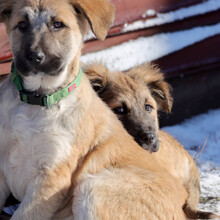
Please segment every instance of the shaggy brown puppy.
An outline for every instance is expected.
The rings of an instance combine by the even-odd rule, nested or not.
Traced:
[[[84,72],[86,73],[94,88],[99,95],[115,113],[122,122],[126,129],[143,148],[151,152],[158,150],[158,135],[159,137],[159,151],[151,155],[163,167],[180,181],[185,188],[188,194],[187,202],[183,208],[188,218],[196,218],[205,219],[214,218],[218,217],[211,213],[197,211],[197,206],[199,202],[200,190],[200,180],[198,171],[195,162],[181,144],[170,135],[162,130],[158,130],[158,117],[156,109],[170,112],[172,105],[172,99],[169,85],[164,81],[164,77],[160,70],[153,65],[148,63],[133,68],[125,73],[119,72],[111,72],[101,64],[93,64],[84,66]]]
[[[168,174],[164,170],[149,153],[142,149],[125,130],[118,119],[96,94],[92,88],[86,76],[81,72],[79,62],[84,34],[86,33],[88,24],[99,39],[104,39],[114,17],[114,7],[106,0],[0,0],[0,20],[6,23],[14,58],[14,65],[11,76],[2,83],[0,89],[0,212],[10,192],[22,203],[12,216],[12,220],[43,220],[56,219],[95,220],[138,220],[142,219],[157,220],[185,220],[185,215],[182,209],[187,199],[185,189],[176,178]]]

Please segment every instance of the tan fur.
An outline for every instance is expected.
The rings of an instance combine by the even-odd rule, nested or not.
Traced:
[[[167,112],[171,112],[172,104],[173,100],[171,95],[170,92],[171,89],[168,83],[166,83],[164,79],[164,75],[161,73],[159,68],[158,68],[154,65],[150,63],[145,63],[145,64],[135,67],[130,70],[126,72],[126,74],[136,81],[139,81],[144,80],[144,81],[150,90],[153,97],[156,101],[158,106],[158,110],[162,110]]]
[[[124,73],[120,72],[111,72],[101,64],[92,63],[94,64],[86,65],[83,67],[94,89],[96,89],[100,97],[109,105],[111,109],[121,105],[121,103],[126,103],[130,110],[137,108],[141,109],[142,105],[137,105],[142,98],[147,98],[149,103],[151,96],[156,100],[157,106],[150,104],[156,109],[170,112],[172,104],[172,98],[170,94],[170,89],[168,84],[164,81],[164,77],[160,70],[153,65],[148,63],[131,69],[131,70]],[[159,140],[159,151],[151,155],[166,171],[177,178],[185,188],[188,194],[187,202],[184,207],[184,211],[189,218],[199,218],[204,219],[216,218],[217,216],[211,213],[197,211],[197,206],[199,202],[200,190],[200,177],[195,162],[181,144],[170,135],[162,130],[158,130]],[[147,113],[140,121],[138,118],[134,118],[134,122],[143,124],[147,117]],[[158,128],[157,119],[158,115],[151,111],[150,117],[155,118],[154,121]],[[149,88],[151,94],[146,92]],[[118,115],[119,119],[123,116]],[[125,127],[127,129],[126,124]]]

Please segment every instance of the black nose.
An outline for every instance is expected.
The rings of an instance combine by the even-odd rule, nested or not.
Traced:
[[[153,143],[155,139],[155,135],[152,133],[144,133],[141,137],[142,141],[146,144],[152,144]]]
[[[157,152],[159,149],[159,142],[158,141],[154,141],[153,145],[152,143],[151,151],[153,152]]]
[[[158,138],[156,134],[149,132],[151,133],[143,133],[139,136],[140,137],[135,139],[142,147],[150,152],[157,152],[159,149],[159,145]]]
[[[41,51],[30,51],[28,52],[27,53],[27,58],[30,62],[35,64],[39,64],[43,63],[43,62],[45,58],[45,54]]]

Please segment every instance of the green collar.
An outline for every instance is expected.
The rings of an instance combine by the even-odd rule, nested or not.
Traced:
[[[20,100],[24,102],[32,105],[36,105],[45,106],[49,108],[50,107],[54,104],[57,103],[62,99],[66,97],[72,93],[79,85],[81,81],[82,75],[82,71],[80,67],[78,75],[75,80],[66,87],[55,92],[51,94],[45,94],[41,95],[36,93],[37,92],[30,92],[24,89],[23,85],[23,81],[21,77],[17,74],[17,71],[15,67],[14,63],[12,63],[11,72],[11,79],[12,81],[15,85],[20,94]]]

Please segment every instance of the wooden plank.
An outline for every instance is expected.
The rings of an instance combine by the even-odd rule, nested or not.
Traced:
[[[8,48],[10,48],[7,38],[8,40],[8,37],[6,33],[6,29],[4,24],[0,23],[0,62],[4,60],[6,60],[12,56],[11,50]]]
[[[154,61],[166,74],[168,78],[179,76],[182,76],[188,74],[195,74],[199,72],[214,68],[219,68],[220,70],[220,50],[215,47],[220,44],[220,34],[213,37],[208,38],[195,44],[173,53],[163,57]]]
[[[137,0],[133,1],[129,0],[112,0],[112,3],[114,3],[116,7],[116,17],[114,25],[116,26],[119,25],[126,23],[132,22],[143,18],[143,14],[149,9],[153,9],[157,12],[164,13],[169,11],[178,9],[182,7],[186,7],[195,4],[203,2],[203,0],[168,0],[170,1],[164,0]]]
[[[6,62],[8,63],[1,63],[0,65],[0,80],[1,78],[2,75],[1,74],[5,74],[10,73],[11,66],[11,62]]]
[[[220,108],[220,89],[220,52],[217,47],[220,45],[220,35],[216,35],[200,42],[154,61],[155,63],[159,65],[162,71],[166,72],[166,76],[167,80],[173,89],[174,102],[171,115],[163,115],[160,120],[160,125],[163,126],[171,125],[182,122],[182,121],[195,115],[200,114],[209,110],[209,109]]]
[[[220,94],[220,68],[218,67],[216,68],[210,68],[203,71],[199,71],[195,74],[186,75],[183,77],[176,77],[168,79],[168,81],[173,89],[173,95],[174,101],[171,115],[160,114],[160,126],[164,126],[176,124],[181,122],[193,116],[206,112],[211,109],[220,108],[220,98],[219,100]]]
[[[177,31],[188,29],[198,26],[203,26],[213,24],[220,22],[220,10],[216,11],[201,15],[192,17],[182,20],[181,20],[171,23],[144,29],[145,30],[141,30],[133,32],[121,34],[119,34],[115,36],[108,37],[105,41],[101,42],[101,41],[94,40],[86,42],[83,52],[84,54],[97,51],[117,45],[132,39],[137,39],[138,37],[145,36],[151,36],[160,33],[172,32]],[[120,32],[119,28],[117,31]]]

